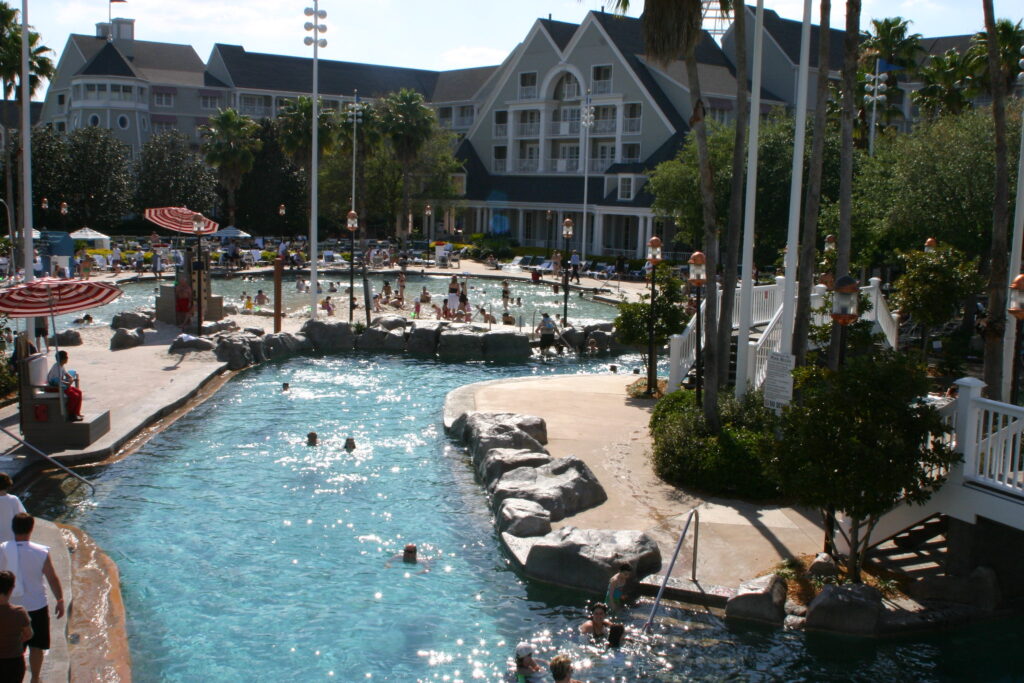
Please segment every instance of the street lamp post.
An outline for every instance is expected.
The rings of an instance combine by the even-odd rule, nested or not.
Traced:
[[[354,210],[350,210],[347,215],[347,220],[346,227],[350,233],[350,247],[351,251],[349,260],[350,280],[349,292],[350,296],[349,309],[349,321],[351,325],[353,318],[355,305],[354,292],[354,275],[355,253],[354,241],[356,232],[358,229],[358,213]]]
[[[845,360],[847,337],[847,327],[858,319],[858,308],[859,282],[847,274],[837,279],[833,292],[833,304],[831,316],[832,320],[840,326],[840,344],[838,366],[842,366]]]
[[[869,142],[869,156],[873,156],[876,127],[877,113],[877,107],[879,103],[884,105],[887,100],[885,93],[889,87],[885,84],[888,79],[888,74],[884,73],[879,73],[880,58],[876,60],[874,73],[866,75],[867,83],[864,88],[867,92],[864,99],[866,103],[872,105],[870,121]]]
[[[319,116],[318,49],[327,45],[327,41],[319,36],[328,29],[319,21],[327,17],[326,11],[319,9],[318,0],[313,0],[313,6],[305,8],[304,13],[306,17],[312,17],[314,21],[307,21],[303,27],[314,35],[304,37],[304,44],[313,47],[311,121],[311,160],[310,183],[311,200],[310,217],[310,265],[311,319],[317,319],[317,300],[318,292],[317,273],[318,251],[318,176],[319,154],[318,142],[319,126]]]
[[[425,223],[423,227],[423,239],[429,239],[429,225],[431,220],[432,214],[432,206],[429,204],[427,204],[424,209],[424,214],[426,219]]]
[[[59,210],[61,217],[61,221],[62,231],[66,232],[67,226],[66,227],[67,218],[69,211],[68,205],[66,201],[62,201],[60,204]]]
[[[358,141],[357,135],[358,129],[358,124],[362,122],[362,118],[365,106],[360,100],[358,94],[358,90],[354,90],[353,97],[353,101],[348,107],[346,113],[346,121],[352,124],[352,160],[351,183],[351,210],[356,211],[356,165]]]
[[[657,382],[656,352],[655,345],[655,309],[656,283],[655,273],[662,256],[662,243],[659,237],[653,235],[648,242],[647,253],[647,259],[651,266],[651,291],[648,320],[648,371],[646,396],[653,399]]]
[[[693,253],[688,261],[689,266],[688,281],[691,287],[695,289],[697,298],[695,315],[697,316],[696,327],[695,361],[697,374],[696,389],[696,402],[698,406],[702,404],[703,366],[702,349],[702,329],[701,298],[702,288],[707,280],[706,257],[702,252],[698,251]]]
[[[1024,327],[1024,274],[1018,274],[1010,285],[1010,306],[1008,311],[1015,319],[1015,339],[1013,365],[1012,382],[1010,396],[1010,402],[1016,405],[1019,399],[1022,331]]]
[[[547,255],[549,259],[552,255],[552,245],[551,247],[553,232],[553,215],[554,217],[553,210],[549,209],[546,212],[546,217],[548,229],[547,230]]]
[[[193,229],[196,237],[196,258],[193,264],[193,270],[196,275],[196,280],[197,284],[196,288],[197,336],[202,336],[203,310],[203,303],[205,296],[204,276],[205,266],[205,260],[202,253],[201,235],[201,231],[204,226],[205,220],[202,214],[196,213],[192,216]],[[65,207],[64,202],[60,208],[64,213]]]
[[[588,228],[587,208],[588,200],[589,168],[589,132],[594,122],[594,108],[591,104],[591,98],[589,88],[586,94],[585,104],[581,111],[580,122],[583,134],[583,158],[584,183],[581,242],[581,262],[586,263]]]
[[[567,324],[567,309],[569,294],[569,268],[563,268],[563,276],[564,296],[562,323],[563,329]],[[563,222],[563,229],[564,251],[568,254],[568,245],[573,236],[573,230],[574,224],[571,218],[566,218]]]

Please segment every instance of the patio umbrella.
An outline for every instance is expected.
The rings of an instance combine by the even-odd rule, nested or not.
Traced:
[[[144,212],[144,218],[166,229],[198,236],[214,233],[220,225],[216,222],[211,220],[199,213],[184,207],[164,207],[160,208],[147,208]]]
[[[123,294],[122,290],[113,284],[105,282],[60,279],[51,277],[46,277],[0,290],[0,312],[12,318],[27,318],[44,317],[49,314],[56,347],[58,351],[55,320],[57,314],[73,313],[109,303]],[[65,411],[64,402],[64,391],[59,391],[62,415]]]
[[[229,226],[215,232],[210,235],[211,237],[226,238],[246,238],[251,237],[251,235],[234,226]]]

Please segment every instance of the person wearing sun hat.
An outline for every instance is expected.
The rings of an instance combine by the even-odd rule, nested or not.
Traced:
[[[548,665],[546,661],[533,658],[534,648],[529,641],[522,641],[515,647],[515,662],[516,666],[515,679],[516,683],[538,683],[548,680],[546,669]]]

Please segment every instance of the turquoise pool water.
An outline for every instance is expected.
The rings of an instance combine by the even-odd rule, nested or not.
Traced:
[[[439,421],[445,393],[465,383],[503,377],[603,370],[600,361],[498,366],[476,363],[451,364],[359,355],[341,358],[303,358],[249,370],[123,462],[85,472],[97,486],[96,496],[66,500],[39,494],[28,498],[29,509],[84,528],[119,563],[136,681],[437,681],[505,680],[510,654],[519,639],[535,639],[544,659],[563,649],[577,658],[581,681],[789,680],[1015,680],[1012,652],[1024,631],[1022,622],[994,624],[940,638],[871,642],[805,636],[768,629],[730,626],[711,616],[679,610],[668,612],[651,644],[636,640],[611,654],[574,636],[589,596],[527,584],[510,570],[495,538],[485,498],[460,448],[446,440]],[[423,574],[391,559],[406,542],[417,542],[430,570]],[[322,445],[309,449],[305,434],[317,430]],[[346,437],[354,436],[358,449],[348,454],[342,446]]]

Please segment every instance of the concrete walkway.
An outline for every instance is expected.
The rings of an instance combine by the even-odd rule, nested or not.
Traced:
[[[689,511],[698,505],[700,518],[697,572],[698,583],[732,588],[790,556],[818,552],[824,536],[815,513],[786,507],[760,505],[734,500],[704,497],[667,485],[655,476],[649,462],[651,442],[647,427],[653,402],[629,398],[624,390],[636,375],[603,375],[547,377],[473,384],[453,392],[445,415],[468,409],[517,412],[542,417],[547,423],[549,450],[553,456],[575,455],[586,462],[608,493],[608,502],[552,525],[562,527],[646,530],[660,545],[665,570]],[[692,530],[673,572],[673,578],[689,579],[693,543]]]

